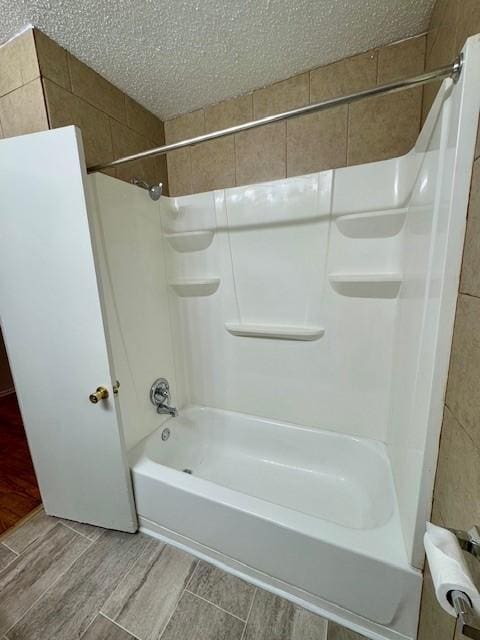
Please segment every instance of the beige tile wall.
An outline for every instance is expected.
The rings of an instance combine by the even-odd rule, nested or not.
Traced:
[[[34,30],[39,67],[42,80],[49,121],[52,128],[75,124],[82,129],[87,165],[107,162],[118,157],[135,153],[164,143],[164,131],[163,124],[159,119],[101,76],[58,45],[40,31]],[[163,181],[167,193],[168,183],[166,159],[163,157],[140,161],[109,172],[120,179],[129,180],[135,176],[139,176],[150,182]]]
[[[39,31],[29,30],[0,48],[0,138],[4,138],[74,124],[78,125],[82,131],[87,164],[107,161],[164,143],[163,122]],[[119,168],[111,173],[118,178],[128,180],[136,174],[151,182],[162,181],[168,194],[168,180],[165,158],[156,158]],[[0,384],[7,383],[11,380],[3,342],[0,333]]]
[[[48,123],[34,38],[33,31],[29,30],[0,48],[0,138],[8,137],[48,129]],[[13,385],[2,336],[0,331],[0,392],[10,389]]]
[[[391,96],[376,98],[352,105],[279,123],[169,154],[167,161],[171,195],[181,195],[296,175],[392,157],[407,152],[414,143],[419,132],[422,109],[422,90],[416,89]],[[312,70],[246,95],[201,109],[165,122],[166,143],[208,132],[336,96],[370,87],[423,71],[425,62],[426,36],[414,38]]]
[[[48,129],[48,121],[43,96],[39,66],[36,51],[33,30],[28,30],[0,48],[0,137],[8,137]]]
[[[472,180],[463,263],[456,317],[444,416],[434,494],[432,521],[444,526],[467,529],[480,522],[480,266],[480,147],[477,142]],[[468,36],[480,32],[480,0],[437,0],[427,38],[426,66],[428,70],[452,61],[463,45]],[[427,569],[425,576],[420,617],[419,640],[450,640],[461,636],[455,629],[455,620],[444,613],[436,601],[430,576]],[[438,84],[424,88],[423,118],[427,113],[438,88]]]

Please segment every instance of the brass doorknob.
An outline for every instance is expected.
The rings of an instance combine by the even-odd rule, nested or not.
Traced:
[[[108,399],[109,395],[108,389],[102,386],[99,386],[96,391],[89,396],[89,398],[90,402],[95,404],[102,400]]]

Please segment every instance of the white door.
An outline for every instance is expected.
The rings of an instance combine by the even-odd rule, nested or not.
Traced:
[[[49,514],[118,530],[135,531],[137,526],[129,469],[126,458],[119,406],[112,388],[115,382],[92,247],[93,225],[90,221],[85,192],[85,166],[80,134],[74,126],[0,141],[0,318],[21,410],[45,509]],[[109,397],[93,404],[88,397],[99,387],[105,387]]]

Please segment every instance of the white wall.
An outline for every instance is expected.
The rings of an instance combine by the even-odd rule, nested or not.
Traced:
[[[160,222],[160,210],[158,202],[153,202],[145,190],[101,174],[92,174],[88,179],[91,212],[95,221],[95,235],[100,266],[99,274],[110,335],[115,375],[121,384],[119,395],[127,448],[131,448],[165,421],[166,416],[158,415],[149,398],[150,387],[157,377],[166,377],[171,384],[173,404],[177,401],[177,383],[174,365]]]
[[[458,286],[470,182],[480,102],[480,37],[469,38],[464,50],[465,60],[460,79],[456,85],[446,82],[437,98],[411,157],[422,158],[422,166],[408,202],[408,212],[402,260],[404,279],[399,301],[395,343],[396,347],[393,365],[394,381],[388,443],[397,492],[407,553],[415,566],[422,567],[424,557],[422,539],[425,521],[429,519],[438,448]]]
[[[175,315],[177,368],[184,372],[188,402],[264,416],[380,440],[386,440],[393,338],[400,251],[400,233],[404,219],[386,211],[380,238],[368,215],[371,209],[396,207],[392,186],[401,166],[395,160],[371,168],[369,181],[360,167],[173,199],[162,199],[162,220],[167,237],[167,259],[171,304]],[[271,339],[233,335],[225,327],[230,323],[247,331],[257,324],[273,332],[287,328],[290,332],[324,329],[324,335],[311,341]],[[336,223],[339,214],[359,214],[342,225]],[[329,282],[330,274],[347,281]],[[207,284],[219,280],[217,289]]]

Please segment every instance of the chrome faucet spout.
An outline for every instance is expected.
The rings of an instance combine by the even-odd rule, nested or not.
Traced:
[[[169,414],[173,417],[175,417],[178,415],[178,411],[176,407],[173,407],[166,404],[162,404],[162,405],[157,406],[157,413],[160,414]]]

